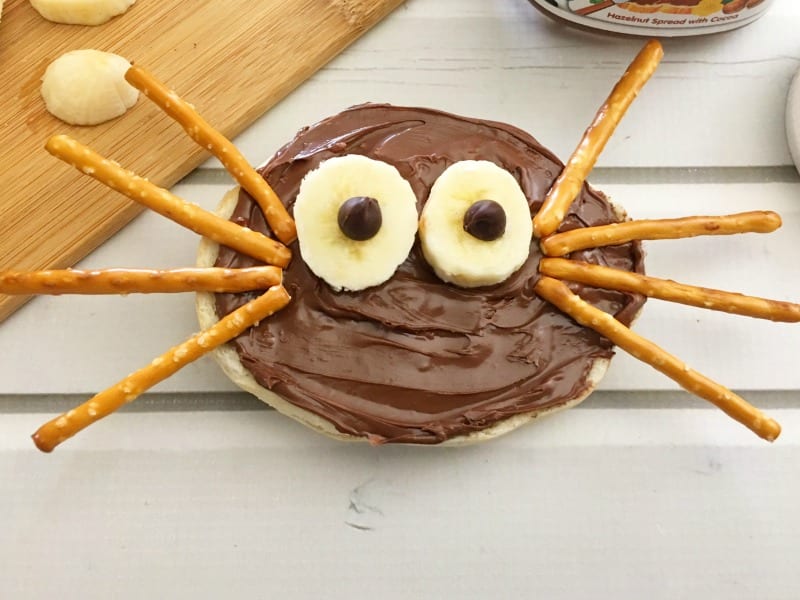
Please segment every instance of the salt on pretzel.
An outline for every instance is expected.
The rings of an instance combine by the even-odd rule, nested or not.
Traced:
[[[11,295],[46,294],[88,294],[169,293],[194,292],[235,293],[256,290],[264,290],[282,282],[282,270],[271,265],[239,269],[221,268],[191,268],[168,270],[124,269],[88,270],[67,269],[24,272],[20,271],[0,271],[0,293]]]
[[[131,402],[151,387],[164,380],[186,365],[239,335],[251,326],[266,318],[286,305],[291,298],[282,286],[274,286],[265,293],[219,320],[215,325],[162,354],[145,367],[133,373],[115,385],[99,393],[85,403],[50,421],[38,429],[32,437],[36,447],[45,452],[50,452],[61,443],[95,422],[110,414],[125,404]]]
[[[592,264],[560,258],[542,258],[539,264],[540,273],[555,278],[581,283],[595,287],[612,290],[642,294],[648,297],[729,313],[781,322],[800,322],[800,304],[779,301],[748,296],[742,294],[694,286]]]
[[[637,55],[601,107],[560,174],[549,190],[542,206],[533,219],[534,234],[538,237],[542,238],[555,232],[563,220],[570,206],[579,193],[588,175],[594,167],[597,159],[630,105],[644,85],[652,75],[663,57],[663,48],[657,40],[650,40]]]
[[[56,135],[48,140],[45,147],[53,155],[118,192],[197,233],[266,263],[283,267],[287,266],[291,258],[291,252],[283,244],[259,233],[235,224],[182,199],[121,167],[116,163],[103,157],[86,146],[65,135]]]
[[[691,369],[676,357],[626,327],[611,315],[589,304],[571,291],[564,282],[548,277],[543,277],[535,284],[535,290],[538,295],[554,305],[581,325],[593,329],[636,358],[650,365],[666,375],[690,392],[712,403],[736,420],[767,441],[774,441],[780,435],[781,429],[780,425],[730,390]]]
[[[226,169],[234,178],[258,203],[270,227],[278,239],[287,245],[297,237],[295,223],[278,197],[263,177],[261,177],[234,145],[200,116],[194,108],[144,69],[133,65],[125,74],[126,80],[140,91],[167,114],[180,124],[194,141],[217,157]]]
[[[578,250],[621,244],[636,240],[654,240],[677,239],[709,235],[726,235],[744,233],[771,233],[782,225],[780,216],[770,211],[752,211],[743,213],[721,216],[696,216],[672,219],[648,220],[636,220],[599,226],[579,228],[549,236],[539,241],[542,252],[548,256],[562,256]]]

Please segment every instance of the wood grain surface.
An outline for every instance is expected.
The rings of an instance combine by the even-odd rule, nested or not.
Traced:
[[[131,111],[117,119],[95,127],[71,127],[47,114],[39,90],[41,76],[50,62],[69,49],[92,48],[117,53],[149,70],[194,105],[204,117],[228,137],[236,135],[404,0],[246,0],[174,2],[138,0],[128,12],[99,27],[60,25],[43,20],[25,0],[6,1],[0,32],[0,66],[4,79],[0,99],[0,268],[29,269],[58,268],[72,265],[126,224],[141,209],[120,195],[87,178],[47,154],[43,144],[52,134],[67,133],[161,186],[170,187],[208,157],[179,127],[143,97]],[[0,321],[10,314],[26,298],[0,296]]]

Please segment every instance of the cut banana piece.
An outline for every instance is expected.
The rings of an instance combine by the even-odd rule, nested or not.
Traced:
[[[48,111],[59,119],[74,125],[95,125],[120,116],[136,103],[139,92],[124,79],[125,72],[132,66],[128,61],[117,55],[90,49],[70,51],[59,57],[49,65],[42,79],[41,93]]]
[[[415,195],[410,185],[392,165],[360,155],[347,155],[327,160],[303,179],[294,207],[294,212],[301,257],[312,271],[336,290],[358,291],[382,283],[391,278],[399,265],[407,258],[415,239],[418,218]]]
[[[533,233],[530,210],[527,200],[518,183],[510,173],[489,161],[470,161],[456,162],[443,172],[435,182],[421,214],[419,229],[421,244],[425,258],[441,279],[462,287],[488,286],[502,282],[521,267],[528,258]]]
[[[30,0],[31,4],[40,15],[46,19],[58,23],[84,25],[99,25],[108,21],[112,18],[127,11],[130,6],[134,4],[136,0]]]

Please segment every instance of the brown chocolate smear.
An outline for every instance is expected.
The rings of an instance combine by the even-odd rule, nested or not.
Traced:
[[[589,388],[586,379],[594,359],[612,357],[612,344],[593,331],[582,327],[533,294],[541,254],[537,241],[532,239],[529,260],[505,282],[486,288],[463,289],[441,282],[425,261],[417,241],[408,258],[387,283],[359,292],[336,292],[312,274],[303,261],[297,243],[292,246],[294,257],[285,274],[285,284],[294,299],[287,307],[233,341],[243,363],[261,384],[296,405],[331,421],[339,431],[381,442],[436,443],[488,427],[512,416],[558,405],[583,394]],[[527,133],[508,125],[460,117],[432,110],[381,105],[356,106],[303,130],[260,170],[291,212],[302,177],[326,159],[343,154],[362,154],[394,165],[411,184],[421,209],[436,178],[455,161],[490,160],[514,175],[528,199],[533,215],[564,165]],[[585,185],[559,231],[618,221],[613,209],[602,195]],[[571,285],[583,298],[628,324],[645,301],[640,296]],[[575,252],[571,258],[626,270],[644,270],[639,243]],[[259,207],[244,190],[231,219],[263,233],[268,231]],[[246,302],[253,294],[217,294],[217,314],[224,315]],[[223,247],[216,265],[228,267],[250,266],[255,261]]]

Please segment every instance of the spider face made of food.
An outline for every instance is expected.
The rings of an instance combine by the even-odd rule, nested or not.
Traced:
[[[83,404],[41,426],[32,437],[38,448],[48,452],[87,426],[108,415],[196,358],[212,350],[226,373],[239,385],[284,413],[320,431],[342,439],[426,444],[480,441],[503,434],[536,417],[581,402],[601,379],[615,345],[655,368],[771,442],[780,435],[780,425],[728,389],[708,379],[628,328],[647,296],[714,310],[785,322],[800,322],[800,305],[680,284],[643,275],[640,240],[773,231],[782,224],[778,214],[762,211],[715,217],[632,221],[584,182],[615,127],[662,57],[661,45],[648,41],[604,103],[565,165],[525,133],[509,125],[460,117],[432,110],[373,105],[358,106],[303,130],[257,173],[234,146],[200,117],[194,108],[140,67],[131,67],[125,78],[183,126],[192,139],[216,155],[241,186],[227,193],[215,216],[128,171],[65,135],[49,139],[46,150],[88,175],[203,236],[197,269],[165,272],[0,272],[0,293],[68,293],[195,292],[202,331]]]
[[[341,268],[354,274],[371,268],[370,241],[350,242],[344,236],[306,240],[298,222],[300,243],[291,246],[294,258],[285,272],[284,283],[293,300],[288,306],[232,342],[240,361],[262,388],[272,390],[280,399],[263,394],[273,404],[281,399],[293,405],[287,412],[296,416],[312,414],[334,425],[327,432],[394,442],[435,443],[476,432],[487,432],[516,416],[520,422],[549,410],[578,402],[595,386],[613,352],[608,340],[573,321],[534,293],[541,251],[529,224],[563,165],[528,134],[507,125],[464,118],[431,110],[368,105],[351,109],[308,128],[277,153],[261,171],[292,213],[302,181],[322,165],[341,156],[363,155],[393,166],[414,192],[418,212],[423,215],[432,190],[447,169],[463,161],[487,161],[513,175],[526,199],[527,259],[508,277],[493,286],[464,287],[441,281],[418,239],[407,257],[388,281],[357,291],[337,291],[315,274],[304,257],[306,245],[358,244],[366,254],[341,255]],[[602,195],[586,186],[564,220],[562,230],[618,222],[621,215]],[[572,258],[628,271],[642,271],[642,255],[638,242],[576,252]],[[644,301],[640,296],[579,286],[574,291],[628,325]],[[227,210],[232,221],[265,234],[270,231],[256,202],[243,190]],[[216,314],[223,316],[252,298],[253,294],[221,294],[215,299]],[[257,264],[242,254],[224,247],[216,261],[217,267],[240,268]],[[352,172],[337,175],[354,180],[346,196],[366,195],[370,186],[356,164]],[[475,240],[473,246],[485,245],[500,273],[513,258],[492,248],[496,241]],[[483,181],[466,178],[460,193],[479,202],[485,194]],[[464,263],[476,262],[471,246],[452,244],[451,254]],[[457,213],[450,225],[458,235],[467,207],[448,198]],[[380,227],[391,234],[395,224],[385,220]],[[329,210],[319,217],[336,222]],[[327,195],[337,193],[332,183]]]

